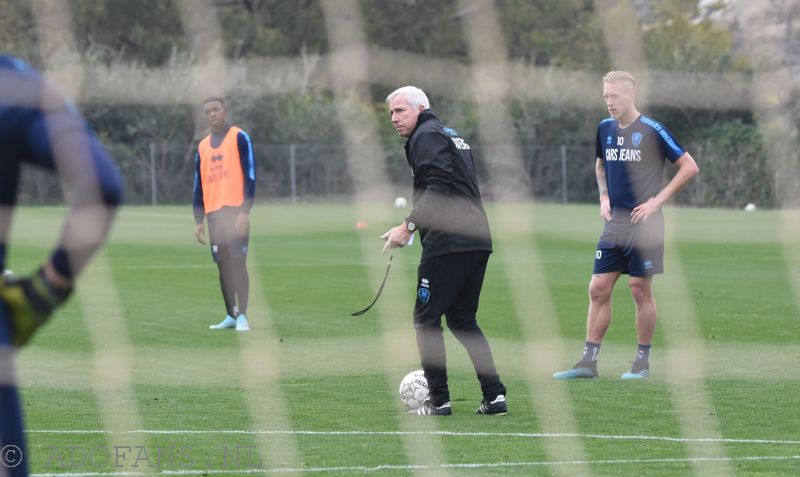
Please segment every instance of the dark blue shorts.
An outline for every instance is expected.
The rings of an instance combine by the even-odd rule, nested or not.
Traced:
[[[619,272],[636,277],[644,277],[663,273],[664,239],[664,226],[663,215],[659,214],[649,218],[647,222],[623,227],[614,226],[607,223],[599,240],[595,254],[593,274]]]
[[[207,216],[212,257],[215,263],[219,263],[223,254],[227,257],[246,257],[249,245],[249,231],[243,235],[239,235],[235,229],[236,217],[240,209],[231,207],[226,207],[218,211],[213,212]]]

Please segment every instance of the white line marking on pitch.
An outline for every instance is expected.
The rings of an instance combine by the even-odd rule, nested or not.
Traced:
[[[613,440],[644,440],[689,443],[698,442],[742,443],[747,444],[771,444],[800,445],[800,440],[706,437],[708,438],[683,438],[664,436],[636,435],[615,435],[564,433],[530,433],[496,432],[427,431],[324,431],[302,430],[265,430],[261,431],[245,430],[130,430],[123,433],[128,434],[175,435],[213,435],[217,434],[240,435],[279,435],[283,434],[296,435],[329,436],[398,436],[431,435],[454,437],[507,437],[530,438],[579,438]],[[39,430],[27,430],[28,433],[49,434],[113,434],[106,430]]]
[[[97,472],[45,473],[31,474],[31,477],[112,477],[158,475],[209,475],[222,474],[305,473],[372,472],[400,470],[475,469],[545,466],[596,465],[653,464],[663,464],[701,462],[755,462],[800,460],[800,454],[791,456],[748,456],[728,458],[711,457],[638,459],[558,461],[499,462],[495,463],[457,463],[433,465],[397,465],[389,464],[374,466],[348,466],[326,467],[288,468],[256,468],[234,469],[199,469],[163,470],[156,472],[134,472],[130,471],[114,472]]]

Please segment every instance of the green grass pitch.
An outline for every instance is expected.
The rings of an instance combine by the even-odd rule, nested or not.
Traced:
[[[79,292],[17,358],[32,473],[52,475],[232,475],[273,473],[339,475],[443,475],[796,475],[800,466],[800,421],[796,406],[800,388],[800,313],[794,284],[799,284],[800,238],[785,230],[783,223],[798,223],[798,213],[762,211],[667,209],[666,215],[675,246],[668,251],[667,274],[656,278],[655,290],[660,309],[649,380],[631,383],[618,380],[635,351],[633,307],[624,279],[614,295],[614,319],[601,352],[600,379],[567,383],[551,381],[550,374],[573,364],[582,349],[592,259],[601,224],[595,205],[495,205],[488,207],[496,242],[482,294],[479,321],[492,345],[498,368],[510,392],[508,417],[474,416],[481,394],[464,349],[446,332],[454,415],[448,418],[427,419],[404,415],[396,390],[402,375],[419,367],[411,320],[419,246],[397,251],[385,294],[376,309],[357,319],[348,315],[370,302],[386,265],[378,236],[405,215],[397,209],[340,205],[257,205],[252,216],[250,272],[253,279],[249,334],[207,330],[224,316],[217,276],[208,248],[195,243],[190,207],[127,207],[120,213],[107,249],[82,278]],[[64,210],[53,208],[22,208],[15,215],[9,267],[20,273],[33,269],[51,246]],[[520,309],[514,289],[549,296],[552,311]],[[504,206],[522,222],[533,221],[533,236],[498,225]],[[553,365],[534,360],[536,346],[563,350]],[[510,284],[513,271],[540,273],[538,282]],[[702,367],[679,360],[684,345],[700,353]],[[531,329],[549,329],[550,336],[531,336]],[[367,228],[356,229],[358,220],[367,220]]]

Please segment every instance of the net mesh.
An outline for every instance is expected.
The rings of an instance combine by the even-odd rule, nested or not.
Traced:
[[[38,57],[47,75],[97,120],[115,121],[114,110],[138,108],[142,117],[153,113],[159,134],[102,138],[121,165],[130,204],[188,204],[191,199],[195,144],[207,132],[196,105],[211,92],[232,97],[232,111],[255,128],[270,128],[247,105],[269,108],[271,102],[291,102],[312,92],[325,92],[334,107],[320,103],[313,125],[287,115],[283,119],[294,125],[294,136],[254,143],[258,158],[258,197],[264,200],[353,199],[353,220],[392,221],[386,211],[369,206],[374,199],[387,200],[410,186],[401,143],[395,138],[383,138],[384,105],[374,99],[400,85],[422,85],[435,105],[459,118],[475,116],[472,139],[486,198],[501,201],[592,202],[595,198],[593,118],[571,143],[559,143],[516,128],[512,118],[531,104],[545,105],[557,115],[574,107],[586,112],[586,105],[601,105],[597,70],[536,65],[517,57],[503,40],[503,13],[495,2],[484,0],[447,2],[453,14],[445,19],[451,35],[462,35],[462,60],[415,51],[397,51],[372,42],[380,25],[366,24],[361,12],[376,6],[354,0],[320,1],[319,16],[306,41],[327,46],[324,55],[287,48],[287,56],[231,58],[231,51],[246,52],[247,42],[230,41],[227,9],[240,8],[239,1],[177,0],[159,14],[178,23],[172,29],[183,34],[174,40],[187,49],[154,66],[126,61],[97,61],[80,53],[82,46],[72,31],[84,2],[30,0],[30,16],[38,35]],[[650,70],[646,66],[641,15],[632,1],[598,0],[593,2],[612,67],[632,70],[640,80],[644,107],[752,113],[763,135],[767,159],[755,182],[773,191],[757,199],[773,205],[793,205],[798,201],[797,133],[791,110],[792,92],[797,90],[797,75],[785,66],[785,52],[760,30],[766,14],[749,2],[734,2],[725,10],[744,26],[742,40],[757,60],[757,73],[709,73]],[[548,385],[547,374],[571,361],[560,336],[547,286],[548,277],[534,248],[538,216],[515,214],[511,204],[493,218],[499,256],[526,258],[504,262],[525,346],[526,378],[535,393],[530,398],[543,432],[577,433],[578,421],[568,393]],[[81,299],[92,336],[92,384],[105,429],[120,434],[144,425],[133,396],[135,349],[123,324],[107,259],[101,256],[83,282]],[[694,303],[679,264],[673,263],[664,289],[674,316],[682,318],[665,329],[668,377],[683,436],[717,435],[719,427],[703,377],[704,356]],[[260,430],[291,431],[291,417],[279,384],[284,357],[277,350],[249,345],[239,349],[244,371],[240,377],[251,422]],[[407,320],[396,313],[409,307],[406,298],[389,288],[376,307],[382,340],[375,353],[387,373],[384,392],[395,393],[396,381],[389,373],[406,362],[405,350],[412,349]],[[274,434],[257,448],[268,466],[303,467],[294,435]],[[444,445],[434,433],[402,439],[409,463],[446,463]],[[29,170],[22,188],[22,203],[57,202],[55,178]],[[548,441],[545,448],[550,460],[587,462],[583,441],[574,438]],[[252,284],[254,321],[260,323],[263,343],[274,338],[270,307],[257,281]],[[724,171],[699,179],[680,199],[694,205],[715,205],[704,192]],[[693,447],[692,455],[721,457],[727,454],[719,442]],[[367,263],[377,251],[372,239],[361,238],[357,249]],[[696,473],[733,473],[719,462],[697,464]],[[592,474],[587,464],[552,469],[560,475]],[[700,161],[713,144],[684,144]],[[369,284],[378,285],[382,272],[379,267],[369,267]],[[437,422],[415,423],[415,431],[439,431]],[[389,8],[416,8],[421,2],[387,2]],[[797,236],[796,225],[786,220],[787,244]],[[689,355],[699,374],[687,373],[682,361]],[[671,234],[667,254],[677,254]],[[406,421],[398,421],[400,431],[412,430]],[[250,266],[259,267],[259,254],[254,254]],[[328,363],[322,370],[337,372],[336,365]],[[171,376],[163,375],[163,385],[172,384]],[[513,243],[505,237],[524,235]]]

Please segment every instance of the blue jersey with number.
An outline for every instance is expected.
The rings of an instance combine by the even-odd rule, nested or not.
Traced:
[[[674,162],[686,152],[661,123],[641,114],[632,124],[625,128],[620,128],[618,121],[612,118],[605,119],[598,125],[596,143],[596,156],[604,161],[607,184],[612,214],[612,222],[629,223],[629,214],[632,209],[657,195],[662,190],[664,166],[667,160]]]

